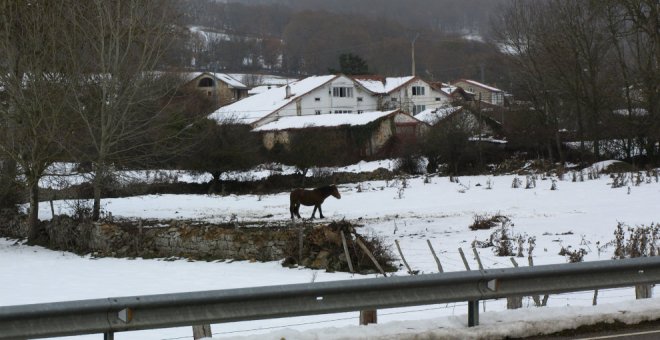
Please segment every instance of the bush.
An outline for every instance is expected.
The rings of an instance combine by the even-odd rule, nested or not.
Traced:
[[[569,245],[566,249],[563,245],[558,254],[562,256],[566,256],[568,260],[569,263],[574,263],[583,262],[584,258],[584,256],[588,253],[585,249],[581,248],[578,250],[571,250]]]
[[[511,222],[509,218],[505,216],[497,214],[492,216],[475,214],[473,222],[469,227],[472,230],[485,230],[490,229],[498,225],[502,225],[503,226],[509,222]]]
[[[619,222],[614,233],[615,237],[614,244],[615,244],[614,259],[633,258],[637,257],[656,256],[660,251],[656,243],[660,235],[660,224],[651,223],[651,226],[645,226],[629,227],[622,223]],[[626,241],[626,228],[628,232]]]
[[[422,157],[415,155],[406,155],[399,158],[395,161],[393,166],[395,172],[402,172],[411,175],[417,175],[425,173],[425,168],[424,163]]]

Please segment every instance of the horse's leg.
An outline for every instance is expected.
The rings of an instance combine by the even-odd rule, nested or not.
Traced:
[[[319,212],[320,216],[321,219],[325,218],[324,217],[322,213],[321,204],[319,204],[318,207]]]
[[[313,213],[312,214],[310,218],[310,219],[314,219],[317,208],[317,205],[314,205]]]
[[[291,219],[294,219],[295,206],[296,205],[292,202],[291,201],[290,208]]]
[[[300,216],[299,209],[301,205],[302,204],[298,203],[295,206],[295,213],[298,218],[303,218]]]

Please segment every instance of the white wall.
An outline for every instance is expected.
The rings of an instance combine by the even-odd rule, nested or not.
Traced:
[[[416,79],[398,90],[391,93],[385,97],[385,102],[392,102],[391,98],[397,98],[397,100],[395,108],[400,108],[403,110],[412,114],[414,105],[424,105],[426,109],[432,109],[440,107],[450,102],[450,98],[445,94],[439,91],[434,90],[428,83],[420,79]],[[419,86],[424,87],[424,95],[412,95],[414,86]]]
[[[356,114],[360,110],[364,112],[377,111],[377,98],[363,88],[345,76],[341,76],[318,88],[313,90],[297,99],[300,103],[298,111],[298,106],[295,101],[288,104],[278,111],[277,115],[272,115],[264,119],[260,124],[264,124],[275,120],[279,117],[301,115],[315,115],[317,110],[322,114],[326,114],[335,113],[336,110],[349,111]],[[353,97],[333,97],[332,87],[348,87],[353,88]],[[362,102],[357,100],[362,97]]]

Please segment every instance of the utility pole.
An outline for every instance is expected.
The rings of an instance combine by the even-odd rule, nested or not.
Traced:
[[[415,46],[415,42],[419,36],[419,33],[416,33],[414,37],[411,42],[411,50],[412,68],[412,76],[415,76]]]

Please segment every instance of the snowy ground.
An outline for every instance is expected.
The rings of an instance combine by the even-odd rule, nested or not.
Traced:
[[[586,261],[612,258],[613,246],[608,246],[618,221],[633,226],[660,222],[660,184],[654,181],[635,186],[612,189],[608,176],[582,182],[571,182],[571,175],[557,182],[557,190],[549,190],[553,181],[538,179],[536,189],[511,188],[515,175],[460,177],[460,183],[451,183],[447,177],[431,177],[428,184],[420,177],[399,181],[377,181],[340,185],[341,201],[330,197],[322,207],[328,221],[346,219],[365,225],[359,232],[381,236],[393,248],[394,240],[399,240],[405,257],[413,269],[425,273],[438,272],[426,242],[428,238],[439,255],[446,272],[464,270],[457,248],[469,249],[473,240],[487,240],[493,230],[469,231],[475,215],[502,214],[512,219],[514,233],[536,238],[534,264],[565,263],[566,258],[557,254],[562,247],[587,250]],[[0,239],[0,286],[14,288],[0,290],[0,305],[8,305],[93,298],[243,287],[264,285],[365,278],[365,276],[298,269],[284,269],[277,263],[159,261],[155,260],[94,259],[27,246]],[[538,328],[539,320],[557,318],[564,314],[576,320],[575,315],[590,315],[595,312],[610,313],[600,317],[608,319],[622,309],[657,315],[660,304],[655,298],[644,304],[632,304],[634,293],[632,288],[599,291],[598,304],[619,303],[613,307],[602,306],[596,311],[591,306],[592,292],[576,293],[551,296],[547,305],[553,308],[536,309],[528,298],[522,302],[530,308],[522,311],[505,311],[506,300],[486,301],[483,307],[481,331],[465,330],[467,306],[463,303],[415,307],[379,311],[379,326],[344,328],[357,323],[357,313],[233,323],[212,326],[216,338],[231,338],[249,336],[274,339],[316,339],[384,336],[391,333],[393,338],[402,338],[404,333],[434,332],[449,329],[460,337],[492,336],[521,329]],[[241,221],[282,221],[288,219],[288,192],[273,195],[255,196],[162,195],[103,200],[103,208],[115,216],[138,218],[179,219],[200,219],[218,222],[229,220],[233,214]],[[119,334],[116,339],[156,339],[191,338],[190,328],[177,328]],[[486,268],[512,267],[508,258],[495,256],[491,248],[478,249]],[[66,212],[72,204],[59,201],[54,203],[56,213]],[[50,218],[50,207],[43,205],[40,214],[42,219]],[[531,322],[516,328],[510,324],[516,320]],[[303,206],[300,215],[309,216],[312,210]],[[362,164],[356,170],[372,168],[374,164]],[[476,261],[470,256],[470,267],[477,268]],[[408,275],[402,267],[396,275]],[[522,258],[518,258],[519,265],[528,265]],[[88,336],[84,339],[96,339],[100,336]]]

